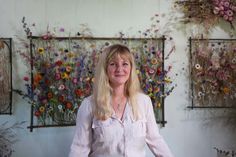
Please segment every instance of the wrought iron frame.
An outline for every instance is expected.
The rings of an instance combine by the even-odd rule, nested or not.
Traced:
[[[129,40],[127,41],[134,40],[161,40],[162,42],[162,61],[163,59],[162,66],[162,71],[164,74],[165,66],[164,62],[165,58],[164,54],[165,48],[165,40],[166,40],[165,36],[163,36],[159,38],[136,38],[112,37],[52,37],[52,39],[60,41],[63,40],[108,40],[106,41],[113,40]],[[56,125],[58,124],[48,125],[35,125],[34,122],[34,107],[35,106],[31,105],[30,125],[30,126],[26,127],[31,130],[29,131],[32,132],[34,128],[39,128],[58,127],[62,127],[73,126],[76,124],[64,124]],[[155,121],[163,127],[164,127],[167,122],[165,119],[165,113],[164,115],[165,108],[164,103],[165,97],[161,97],[161,105],[160,107],[162,112],[161,119],[162,120],[157,120]],[[33,40],[43,40],[42,36],[29,36],[28,38],[30,41],[30,56],[32,59],[33,55]],[[34,68],[32,63],[30,68],[31,74],[31,85],[33,82],[33,72]],[[162,93],[166,92],[165,91],[165,85],[163,84],[162,83],[161,88]]]
[[[192,45],[193,43],[191,42],[198,41],[213,41],[211,42],[220,41],[235,41],[236,43],[236,39],[232,39],[216,38],[193,38],[189,37],[189,52],[190,64],[189,66],[190,76],[193,76],[192,65],[192,58],[193,60],[192,51]],[[194,109],[223,109],[231,108],[236,109],[236,107],[222,106],[198,106],[194,105],[194,92],[193,81],[194,80],[190,79],[190,87],[191,93],[190,91],[191,95],[190,93],[191,101],[191,106],[187,106],[187,108]]]
[[[12,90],[13,92],[12,77],[12,38],[0,38],[1,41],[6,45],[9,50],[9,60],[10,70],[9,68],[10,72],[10,81],[9,79],[10,83],[10,88],[9,95],[10,97],[9,104],[8,108],[4,111],[0,111],[0,115],[4,115],[2,114],[8,115],[12,115],[12,97],[13,93]]]

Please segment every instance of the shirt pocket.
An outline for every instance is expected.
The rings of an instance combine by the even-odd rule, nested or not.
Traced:
[[[103,142],[107,141],[112,140],[112,139],[114,135],[113,132],[114,134],[114,128],[112,126],[112,120],[110,119],[108,119],[104,121],[94,119],[92,125],[92,127],[94,135],[93,135],[95,139],[96,140],[101,141],[105,141]]]
[[[136,120],[138,121],[134,121],[132,124],[132,137],[136,138],[139,137],[145,137],[146,135],[146,120]]]

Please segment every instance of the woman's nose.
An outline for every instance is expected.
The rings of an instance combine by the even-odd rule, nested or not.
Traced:
[[[122,67],[121,65],[117,65],[116,67],[116,71],[119,71],[117,72],[121,71]]]

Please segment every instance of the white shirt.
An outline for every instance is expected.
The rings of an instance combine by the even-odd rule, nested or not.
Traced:
[[[142,118],[138,120],[134,120],[131,107],[127,102],[122,121],[117,118],[114,113],[111,118],[104,121],[98,120],[93,116],[92,112],[93,102],[91,97],[85,98],[80,107],[78,111],[76,123],[76,130],[74,138],[72,143],[70,152],[69,157],[145,157],[145,144],[147,144],[150,149],[156,157],[173,157],[167,145],[160,134],[159,135],[159,130],[155,120],[151,99],[146,95],[140,93],[138,97],[138,101],[139,108],[142,114]]]

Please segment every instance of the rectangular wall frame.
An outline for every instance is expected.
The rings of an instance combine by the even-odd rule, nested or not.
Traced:
[[[190,64],[190,80],[191,94],[192,104],[190,108],[236,108],[236,46],[236,39],[199,39],[189,38]]]
[[[157,122],[164,126],[166,122],[164,116],[164,92],[165,94],[164,80],[165,76],[164,61],[165,37],[157,38],[115,38],[71,37],[54,37],[50,39],[44,39],[38,36],[33,36],[29,38],[30,42],[30,51],[32,62],[30,70],[31,80],[28,85],[32,101],[31,116],[31,122],[29,128],[33,132],[33,128],[70,126],[75,125],[76,115],[78,109],[83,98],[91,94],[93,81],[94,70],[99,56],[104,48],[114,43],[120,43],[128,46],[135,57],[138,72],[144,92],[150,96],[152,100]]]
[[[12,38],[0,38],[0,115],[3,114],[12,114]]]

